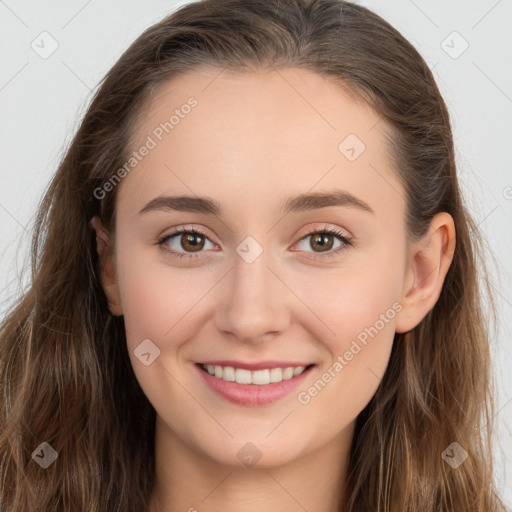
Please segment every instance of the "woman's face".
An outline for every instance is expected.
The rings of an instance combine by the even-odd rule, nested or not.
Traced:
[[[125,322],[129,353],[137,379],[156,410],[160,427],[202,456],[227,464],[241,466],[257,459],[260,467],[280,465],[338,441],[353,427],[355,419],[375,393],[387,365],[406,287],[406,246],[404,190],[395,173],[383,136],[384,123],[371,108],[356,102],[323,77],[304,70],[289,69],[236,75],[200,69],[163,85],[137,126],[137,137],[131,150],[138,151],[137,163],[118,184],[115,268],[120,303]],[[300,375],[277,383],[284,374],[274,367],[309,367]],[[226,379],[209,375],[199,364],[217,363]],[[251,379],[262,384],[229,382],[233,377],[240,381]],[[175,234],[175,230],[194,230],[197,234]],[[263,371],[250,374],[249,367]]]

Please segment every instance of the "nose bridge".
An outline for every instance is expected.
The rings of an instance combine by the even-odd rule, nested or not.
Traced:
[[[275,333],[284,329],[289,321],[289,311],[287,311],[287,302],[286,289],[270,268],[274,267],[272,251],[253,237],[248,236],[237,246],[232,269],[225,290],[226,296],[222,308],[217,314],[217,325],[219,330],[232,333],[241,340],[251,342],[256,342],[269,332]]]

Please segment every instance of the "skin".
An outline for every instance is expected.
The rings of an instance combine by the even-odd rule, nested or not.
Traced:
[[[436,214],[424,239],[413,243],[406,238],[404,192],[383,137],[385,125],[378,114],[314,72],[294,69],[253,71],[243,76],[204,68],[169,81],[160,88],[137,126],[134,149],[192,95],[199,103],[119,184],[115,248],[99,219],[94,219],[102,268],[102,283],[113,314],[124,315],[129,353],[137,379],[156,410],[156,481],[150,511],[299,511],[333,512],[339,510],[355,419],[374,394],[387,367],[395,332],[406,332],[418,324],[436,302],[453,255],[455,236],[453,221],[447,213]],[[317,364],[303,386],[274,403],[255,407],[233,404],[207,388],[193,363],[215,359],[304,361]],[[350,347],[353,340],[395,305],[402,308],[307,405],[299,403],[296,392],[309,389]],[[373,213],[348,205],[284,214],[279,211],[285,199],[307,192],[324,192],[341,188],[369,205]],[[159,195],[206,196],[221,203],[222,215],[162,210],[138,214],[147,203]],[[327,259],[308,231],[335,227],[354,243]],[[198,254],[178,234],[166,246],[186,255],[179,259],[160,248],[156,240],[182,226],[199,229],[207,238]],[[337,147],[351,132],[364,142],[366,149],[354,162],[349,161]],[[148,337],[162,351],[150,366],[143,366],[133,352]],[[263,253],[249,265],[235,249],[249,235],[263,248]],[[262,453],[254,467],[246,467],[236,454],[249,441]],[[334,252],[344,243],[328,234],[329,252]]]

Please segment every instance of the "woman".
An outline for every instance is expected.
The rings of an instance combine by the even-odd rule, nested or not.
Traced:
[[[493,485],[490,446],[489,348],[477,283],[478,235],[459,193],[448,111],[430,71],[418,52],[389,24],[365,8],[338,0],[278,1],[208,0],[187,5],[147,30],[126,51],[104,79],[41,204],[33,245],[33,284],[2,324],[0,384],[5,401],[0,414],[1,504],[3,512],[50,511],[293,510],[338,511],[504,511]]]

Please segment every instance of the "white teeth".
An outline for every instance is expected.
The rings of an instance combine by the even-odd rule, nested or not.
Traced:
[[[235,373],[235,369],[232,367],[223,367],[222,377],[224,380],[232,382],[235,381],[236,376]]]
[[[241,369],[237,368],[235,371],[235,380],[237,383],[244,384],[251,384],[251,371],[245,369]],[[217,368],[221,368],[222,371],[222,367],[215,367]]]
[[[292,378],[293,376],[294,368],[292,367],[288,367],[283,370],[283,380],[288,380]]]
[[[267,370],[260,370],[252,372],[251,379],[251,383],[254,384],[261,385],[265,385],[270,383],[270,370],[266,369]]]
[[[271,383],[275,383],[290,379],[301,374],[305,370],[305,366],[296,367],[278,368],[250,371],[250,370],[231,367],[225,367],[213,365],[203,365],[209,374],[218,378],[231,382],[235,381],[240,384],[246,384],[265,385]]]
[[[276,382],[280,382],[283,380],[282,377],[282,369],[280,368],[274,368],[270,370],[270,382],[272,383]]]

